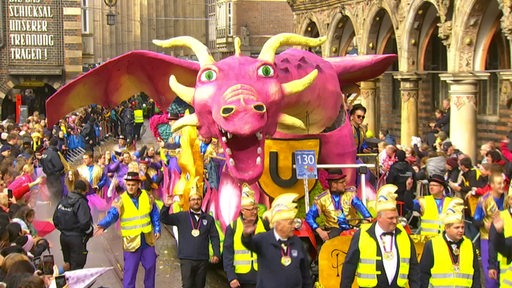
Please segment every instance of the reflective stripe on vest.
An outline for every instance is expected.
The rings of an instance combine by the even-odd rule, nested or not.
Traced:
[[[438,208],[435,200],[433,196],[429,195],[424,197],[425,205],[422,217],[421,218],[421,235],[435,235],[440,233],[444,230],[444,226],[442,222],[439,218]],[[445,197],[443,202],[442,213],[446,211],[450,202],[452,201],[452,197]]]
[[[136,236],[142,233],[147,233],[151,232],[152,228],[150,216],[151,206],[151,202],[149,197],[146,191],[142,190],[141,194],[139,195],[138,202],[138,208],[137,208],[128,194],[128,192],[124,192],[121,196],[122,206],[120,218],[121,226],[121,236]]]
[[[134,110],[134,123],[142,123],[144,122],[143,115],[143,110],[139,109],[138,110]]]
[[[432,248],[435,254],[433,267],[431,269],[431,275],[429,287],[471,287],[474,270],[473,269],[473,247],[471,242],[472,241],[465,237],[461,245],[459,257],[459,266],[460,272],[455,272],[453,267],[449,251],[448,245],[442,235],[440,235],[431,239],[432,243]]]
[[[360,253],[360,257],[357,269],[357,282],[359,286],[366,287],[373,287],[377,286],[377,275],[383,272],[376,270],[376,261],[382,258],[377,256],[378,243],[369,235],[368,230],[372,224],[362,224],[360,230],[360,237],[358,245]],[[399,267],[397,270],[398,275],[397,280],[397,285],[400,287],[404,287],[407,285],[408,281],[409,266],[411,254],[411,242],[407,234],[401,225],[396,226],[402,232],[396,235],[396,245],[399,252],[400,259],[399,260]]]
[[[512,263],[507,264],[507,257],[505,257],[499,253],[497,255],[502,257],[499,259],[500,267],[500,276],[499,274],[500,282],[500,287],[512,287]],[[512,218],[508,210],[503,210],[505,211],[500,211],[500,217],[503,219],[504,229],[503,233],[505,238],[512,237]]]
[[[239,216],[236,221],[236,230],[234,231],[233,248],[234,250],[233,265],[235,268],[235,274],[245,274],[251,271],[251,267],[256,271],[258,270],[257,259],[257,255],[249,250],[243,245],[241,241],[243,229],[243,224]],[[265,232],[265,229],[261,219],[258,219],[255,234]],[[230,227],[234,227],[233,222]]]

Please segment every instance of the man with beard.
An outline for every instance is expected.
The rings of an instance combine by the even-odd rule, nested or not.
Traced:
[[[319,236],[324,242],[341,234],[341,232],[351,228],[349,219],[357,218],[357,211],[361,214],[363,218],[369,221],[371,220],[371,215],[368,210],[357,196],[356,191],[346,191],[346,176],[340,168],[328,170],[327,180],[329,185],[329,189],[315,197],[315,203],[310,209],[305,217],[306,221],[310,226]],[[320,227],[316,220],[322,213],[325,217],[325,227]]]
[[[206,283],[206,278],[208,262],[217,263],[220,261],[220,241],[214,218],[201,210],[202,200],[202,195],[197,192],[197,188],[193,187],[189,194],[189,210],[176,213],[169,214],[170,207],[173,203],[172,197],[168,196],[164,206],[161,211],[161,219],[162,223],[169,225],[177,226],[179,243],[178,246],[178,256],[180,263],[182,282],[184,288],[204,288]],[[213,257],[209,258],[209,244],[212,243]]]

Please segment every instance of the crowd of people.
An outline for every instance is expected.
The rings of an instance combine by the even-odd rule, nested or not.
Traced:
[[[48,249],[48,242],[39,235],[33,208],[37,201],[49,200],[53,211],[53,223],[60,232],[60,244],[64,262],[57,270],[61,273],[84,268],[87,261],[87,242],[119,220],[124,254],[124,287],[134,287],[139,263],[145,268],[144,287],[155,287],[156,263],[155,243],[160,237],[162,224],[177,226],[178,249],[183,287],[205,287],[207,263],[222,263],[229,287],[312,287],[311,265],[300,239],[293,234],[297,211],[296,194],[284,194],[274,199],[268,210],[261,216],[252,188],[243,185],[239,217],[222,230],[215,224],[216,220],[202,209],[204,192],[193,184],[186,200],[168,196],[169,183],[179,169],[175,151],[180,148],[180,134],[172,131],[172,126],[185,112],[172,104],[168,112],[152,115],[147,108],[148,104],[133,98],[112,109],[106,109],[94,105],[73,113],[52,127],[47,127],[44,117],[36,112],[21,124],[6,120],[0,126],[1,143],[0,152],[0,222],[0,253],[3,258],[0,277],[8,287],[26,287],[20,275],[36,275],[37,265],[32,264]],[[320,247],[345,231],[358,228],[352,239],[343,267],[340,287],[350,287],[354,281],[362,287],[441,287],[449,283],[464,287],[497,287],[512,282],[510,263],[512,244],[510,228],[512,199],[507,192],[512,171],[511,139],[507,138],[499,143],[489,142],[481,146],[481,159],[472,159],[454,146],[448,136],[445,111],[440,110],[431,128],[435,139],[429,143],[430,133],[421,142],[415,139],[411,147],[400,147],[387,129],[379,132],[379,181],[375,181],[378,191],[374,206],[365,206],[357,194],[357,188],[347,185],[347,176],[342,169],[330,169],[322,173],[326,184],[305,216],[305,222],[315,233]],[[356,103],[349,112],[358,153],[372,152],[364,123],[366,108]],[[426,241],[422,256],[418,258],[412,241],[405,228],[399,224],[399,217],[405,217],[415,233],[425,236]],[[136,146],[144,130],[144,116],[152,116],[149,124],[159,146]],[[76,145],[84,148],[80,163],[71,163],[69,155]],[[110,135],[118,142],[110,151],[99,146]],[[205,154],[213,142],[203,139],[200,153]],[[42,283],[50,278],[34,276],[25,279]],[[218,181],[212,169],[209,174],[212,186]],[[184,205],[182,210],[175,209],[176,204]]]

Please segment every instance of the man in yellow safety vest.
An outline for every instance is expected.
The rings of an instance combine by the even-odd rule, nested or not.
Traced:
[[[340,288],[351,288],[357,274],[357,283],[359,287],[404,287],[408,285],[412,288],[419,287],[419,274],[417,257],[414,245],[404,228],[398,224],[399,217],[396,205],[396,191],[398,187],[392,184],[386,184],[379,189],[376,202],[377,221],[371,224],[363,224],[360,229],[353,235],[343,266]]]
[[[243,184],[242,191],[240,216],[234,221],[226,227],[223,252],[223,264],[227,277],[229,285],[233,288],[238,287],[246,288],[247,287],[256,287],[258,267],[256,253],[249,250],[242,244],[241,238],[244,228],[243,219],[255,219],[256,228],[255,235],[269,230],[268,223],[264,223],[261,217],[257,217],[258,210],[258,206],[254,198],[254,192],[248,184]]]
[[[462,199],[456,198],[450,203],[449,207],[442,216],[444,227],[444,232],[428,241],[425,245],[420,264],[421,278],[421,287],[480,287],[480,270],[478,258],[475,248],[471,240],[464,236],[464,203]]]

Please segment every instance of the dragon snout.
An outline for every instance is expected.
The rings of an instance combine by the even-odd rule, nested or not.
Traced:
[[[227,117],[231,115],[237,111],[237,109],[242,110],[239,108],[242,108],[232,105],[226,105],[221,107],[220,112],[220,113],[222,117]],[[265,113],[266,111],[266,107],[267,106],[262,103],[255,103],[257,104],[248,105],[246,106],[250,106],[252,111],[258,113]]]

